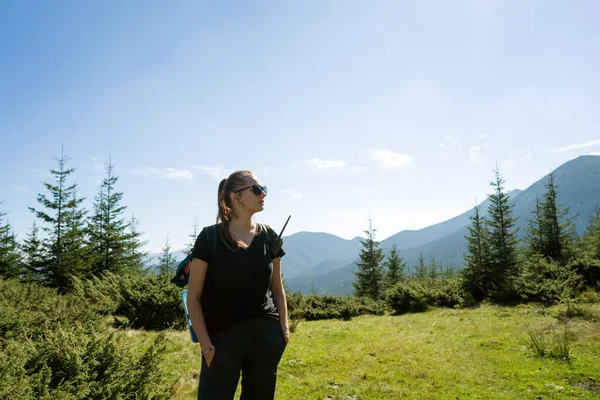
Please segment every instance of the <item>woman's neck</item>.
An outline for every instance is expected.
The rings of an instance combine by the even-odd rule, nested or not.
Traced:
[[[236,218],[230,221],[229,223],[230,231],[231,229],[238,232],[249,232],[253,231],[254,227],[254,224],[251,217],[245,217],[241,216],[238,218]]]

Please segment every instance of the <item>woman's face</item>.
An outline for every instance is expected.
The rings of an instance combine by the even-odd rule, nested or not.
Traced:
[[[264,187],[257,176],[254,176],[247,179],[242,187],[237,189],[243,189],[237,193],[233,193],[234,198],[233,203],[252,214],[263,210],[264,208],[267,187]]]

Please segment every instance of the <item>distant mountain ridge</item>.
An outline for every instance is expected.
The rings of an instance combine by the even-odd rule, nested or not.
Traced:
[[[352,284],[362,238],[344,239],[328,233],[318,232],[299,232],[284,237],[284,248],[286,252],[282,265],[284,278],[288,287],[293,290],[312,291],[335,294],[351,294]],[[386,255],[395,243],[411,271],[422,253],[427,263],[434,256],[438,264],[445,265],[451,264],[457,269],[462,268],[466,243],[467,227],[474,212],[472,208],[466,212],[442,222],[417,230],[405,230],[392,235],[382,240],[381,246]],[[577,231],[580,235],[585,230],[596,207],[600,202],[600,156],[581,156],[563,164],[554,170],[555,182],[558,187],[558,199],[559,203],[570,208]],[[523,235],[530,213],[534,209],[536,195],[543,194],[547,180],[547,174],[524,190],[514,190],[510,192],[511,198],[510,202],[514,205],[514,214],[518,219],[516,225],[519,230],[519,236]],[[490,202],[486,198],[481,204],[481,209],[484,214]],[[185,251],[175,252],[179,262],[185,255]],[[157,261],[160,254],[153,254],[152,260]]]
[[[398,246],[404,259],[408,264],[408,271],[413,269],[422,253],[427,263],[433,257],[443,266],[450,264],[459,270],[463,265],[463,255],[466,250],[466,236],[468,232],[469,218],[475,212],[471,209],[463,214],[440,223],[415,231],[402,231],[383,240],[381,246],[387,254],[394,243]],[[600,156],[581,156],[563,164],[554,170],[558,193],[557,197],[559,204],[570,208],[570,212],[578,234],[584,233],[591,217],[600,201]],[[333,262],[329,266],[322,265],[320,273],[313,268],[313,273],[300,275],[288,280],[287,285],[291,290],[312,291],[335,294],[350,294],[352,290],[352,283],[359,253],[355,253],[355,260],[342,268],[338,268]],[[522,237],[535,204],[535,198],[544,192],[547,179],[547,175],[525,189],[511,191],[511,202],[514,206],[513,212],[517,220],[518,236]],[[481,205],[484,214],[490,202],[486,199]]]

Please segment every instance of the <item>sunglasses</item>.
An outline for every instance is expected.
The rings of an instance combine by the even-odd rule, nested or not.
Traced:
[[[267,194],[267,186],[263,186],[256,184],[254,184],[249,186],[243,187],[233,191],[233,193],[237,193],[247,189],[251,188],[253,193],[257,196],[261,196],[261,193]]]

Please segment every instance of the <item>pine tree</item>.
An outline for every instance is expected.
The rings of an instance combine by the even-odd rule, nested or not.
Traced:
[[[90,241],[93,257],[93,273],[97,276],[106,272],[121,273],[127,268],[127,256],[128,224],[122,216],[127,207],[119,205],[123,196],[123,192],[117,192],[115,186],[118,181],[118,176],[114,175],[114,166],[110,158],[106,166],[106,176],[101,185],[95,198],[94,209],[94,214],[89,221]]]
[[[159,275],[165,279],[171,279],[172,275],[174,274],[177,261],[174,256],[171,252],[171,246],[167,235],[164,246],[162,249],[163,253],[159,259],[158,269]]]
[[[550,173],[548,177],[548,181],[545,186],[546,189],[541,203],[536,197],[536,208],[533,212],[533,218],[528,221],[526,241],[528,244],[530,254],[538,254],[548,259],[553,260],[563,265],[567,263],[571,257],[573,252],[574,243],[576,239],[575,227],[571,220],[568,216],[569,212],[569,208],[562,207],[557,201],[557,188],[554,173]]]
[[[192,224],[193,229],[192,233],[189,234],[190,242],[187,243],[186,246],[188,249],[188,251],[192,251],[194,247],[196,239],[197,239],[199,234],[198,230],[199,226],[195,218],[194,221],[193,226]]]
[[[21,277],[23,270],[22,272],[21,256],[19,252],[18,246],[14,232],[8,220],[5,221],[6,213],[0,211],[0,277],[9,278],[14,278]]]
[[[77,197],[78,190],[76,186],[72,193],[71,201],[66,209],[65,218],[66,228],[63,240],[65,253],[64,254],[64,262],[69,268],[71,275],[79,277],[87,277],[90,272],[90,263],[89,250],[86,244],[86,228],[85,223],[87,211],[80,206],[84,199]]]
[[[138,230],[139,221],[138,221],[133,214],[128,225],[128,232],[125,241],[125,253],[123,262],[125,271],[133,273],[143,273],[145,269],[144,264],[148,254],[144,249],[144,247],[147,243],[147,241],[142,240],[143,233]]]
[[[401,256],[396,244],[394,244],[391,249],[387,259],[384,264],[385,270],[385,279],[384,279],[386,287],[391,287],[397,283],[406,280],[404,270],[406,264]]]
[[[382,263],[384,256],[382,251],[379,247],[380,243],[375,240],[376,229],[373,228],[371,220],[369,218],[369,229],[365,231],[367,236],[366,240],[361,240],[362,248],[360,252],[360,260],[357,264],[356,279],[353,283],[355,295],[359,297],[369,297],[373,299],[380,299],[383,295],[383,272]]]
[[[429,278],[434,280],[439,278],[441,274],[439,269],[440,269],[435,258],[435,255],[431,255],[430,262],[428,266],[427,264],[427,275]]]
[[[494,189],[493,193],[489,196],[490,204],[488,211],[489,217],[489,232],[490,246],[492,258],[490,275],[489,277],[493,286],[488,293],[493,300],[500,301],[509,301],[515,299],[515,291],[514,282],[518,275],[517,243],[516,234],[518,230],[514,228],[516,221],[512,214],[514,206],[509,203],[510,197],[504,188],[504,181],[501,177],[498,167],[494,170],[495,178],[490,184]]]
[[[33,282],[38,282],[42,280],[42,268],[44,264],[45,257],[43,251],[43,243],[39,236],[39,228],[34,220],[31,230],[27,235],[23,242],[22,248],[24,255],[24,260],[25,270],[24,272],[26,280]]]
[[[600,206],[597,206],[595,215],[590,218],[590,222],[588,226],[587,230],[582,239],[584,250],[590,256],[595,259],[600,260]]]
[[[476,204],[474,208],[474,213],[470,218],[472,225],[468,227],[469,235],[464,237],[467,241],[467,253],[464,254],[465,263],[465,267],[462,271],[462,286],[467,293],[470,293],[474,300],[479,302],[485,298],[489,293],[491,281],[491,259],[489,238],[487,222],[485,218],[481,216],[480,205]]]
[[[414,270],[414,274],[413,275],[415,279],[420,280],[425,279],[427,276],[428,272],[428,268],[424,260],[424,257],[422,251],[419,256],[418,263]]]
[[[66,168],[68,158],[61,149],[61,158],[53,158],[57,161],[58,169],[49,170],[56,180],[55,184],[44,183],[44,187],[50,192],[50,199],[43,194],[38,194],[37,200],[46,210],[37,210],[32,207],[28,208],[47,225],[42,228],[48,234],[47,238],[43,243],[44,253],[46,257],[44,264],[40,270],[44,284],[55,287],[63,291],[67,289],[70,283],[70,275],[78,275],[77,265],[71,265],[66,262],[68,247],[73,244],[74,238],[70,237],[69,231],[73,229],[73,223],[78,219],[77,210],[82,199],[76,199],[77,184],[67,185],[67,178],[74,172],[76,168]]]

